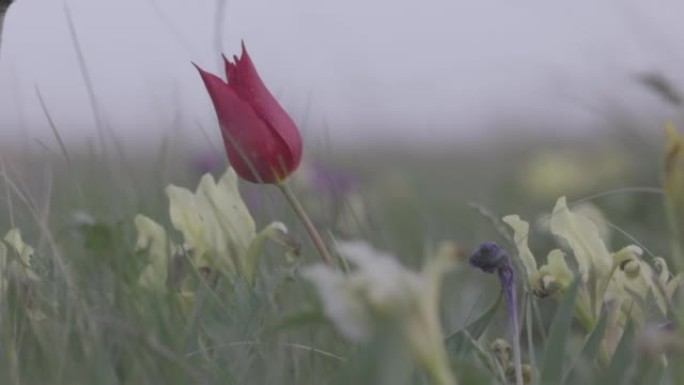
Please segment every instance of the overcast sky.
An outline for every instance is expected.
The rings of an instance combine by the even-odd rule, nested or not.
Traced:
[[[557,126],[585,131],[597,130],[606,103],[633,112],[657,129],[658,120],[669,115],[632,79],[635,74],[656,69],[678,84],[684,84],[684,2],[677,0],[309,0],[228,0],[222,17],[217,17],[217,0],[17,0],[6,17],[0,57],[0,142],[16,139],[52,141],[53,136],[36,94],[38,89],[61,135],[70,143],[96,137],[98,126],[77,56],[68,21],[70,17],[90,77],[100,120],[120,139],[157,141],[165,135],[205,143],[202,128],[212,141],[219,138],[214,112],[191,60],[214,72],[219,70],[219,50],[231,55],[238,52],[240,40],[244,39],[260,74],[312,142],[332,141],[359,142],[374,138],[435,138],[442,140],[485,135],[496,121],[513,121],[523,126],[537,121],[558,122]]]

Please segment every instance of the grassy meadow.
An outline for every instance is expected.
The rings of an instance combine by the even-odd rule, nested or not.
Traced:
[[[683,384],[681,331],[676,327],[682,314],[676,288],[670,296],[663,287],[678,280],[674,227],[682,214],[677,183],[684,175],[681,161],[666,187],[666,139],[660,130],[651,135],[636,136],[619,132],[592,141],[526,140],[495,140],[474,146],[404,149],[375,146],[331,151],[306,148],[304,164],[288,181],[336,257],[338,277],[355,277],[358,282],[324,294],[325,283],[313,284],[311,267],[322,263],[301,224],[274,187],[238,181],[242,201],[217,200],[248,209],[257,233],[276,220],[288,229],[267,238],[250,256],[253,274],[234,267],[242,218],[235,229],[218,228],[206,216],[223,215],[220,207],[198,207],[190,199],[206,172],[219,181],[227,168],[224,154],[192,154],[171,146],[130,154],[113,147],[82,149],[55,146],[41,151],[3,150],[0,177],[0,231],[3,235],[0,304],[0,376],[2,384],[500,384],[515,383],[510,318],[496,278],[468,265],[468,258],[482,241],[495,241],[510,255],[517,274],[517,312],[525,384]],[[574,220],[585,224],[573,229],[593,259],[598,238],[616,262],[602,282],[598,272],[581,261],[572,239],[552,235],[548,217],[559,197],[565,196]],[[553,247],[564,251],[569,276],[542,268],[539,282],[525,266],[519,245],[528,238],[501,220],[512,213],[529,222],[529,245],[540,267]],[[354,266],[335,245],[355,240],[392,254],[391,263]],[[412,283],[422,269],[436,260],[450,261],[435,294],[396,282],[398,273]],[[409,322],[418,314],[437,321],[439,327]],[[617,252],[632,244],[642,250],[625,256]],[[600,285],[621,277],[611,292]],[[440,355],[445,355],[447,368],[436,368]],[[435,333],[442,336],[438,344],[425,342]],[[666,188],[674,189],[673,202],[667,203]],[[439,306],[431,311],[420,304],[432,301]],[[202,212],[197,222],[182,216]],[[665,277],[658,261],[667,261]],[[170,184],[189,191],[168,190]],[[364,313],[357,319],[350,309]]]

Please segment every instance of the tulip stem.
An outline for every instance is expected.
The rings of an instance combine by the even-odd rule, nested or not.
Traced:
[[[324,262],[329,266],[333,266],[333,260],[322,238],[296,196],[286,183],[282,182],[277,184],[277,185],[296,214],[302,222],[319,253]]]

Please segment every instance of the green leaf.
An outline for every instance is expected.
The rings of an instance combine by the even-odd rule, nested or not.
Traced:
[[[111,228],[107,224],[101,223],[93,223],[95,224],[81,225],[80,229],[84,242],[84,247],[88,250],[96,252],[106,252],[112,250],[114,247],[114,235]]]
[[[573,317],[573,312],[575,305],[575,300],[579,287],[580,279],[576,279],[567,291],[560,304],[557,310],[551,325],[543,361],[541,367],[540,384],[545,385],[556,385],[560,383],[562,374],[562,366],[565,355],[565,350],[566,344],[570,337],[571,328],[571,324]]]
[[[576,367],[579,361],[589,362],[593,362],[598,355],[602,340],[606,330],[607,324],[607,316],[605,312],[603,312],[600,317],[598,322],[587,339],[580,353],[576,358],[569,369],[567,371],[562,383],[566,383],[568,378],[572,378],[577,370],[580,369]]]
[[[481,315],[475,320],[460,330],[453,333],[445,339],[446,349],[452,355],[465,355],[473,350],[472,341],[478,340],[483,334],[493,318],[497,311],[502,299],[502,295],[500,294],[495,302]]]
[[[634,323],[630,320],[626,327],[615,351],[610,365],[602,373],[594,383],[598,385],[611,384],[621,384],[624,380],[630,371],[634,352],[634,346],[635,336]]]

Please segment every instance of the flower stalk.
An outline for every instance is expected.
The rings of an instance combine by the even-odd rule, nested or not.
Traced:
[[[515,273],[510,263],[508,263],[497,270],[502,287],[505,287],[504,281],[511,289],[508,290],[504,289],[504,296],[507,304],[513,343],[514,360],[516,379],[516,384],[523,385],[520,345],[518,336],[519,332],[519,323],[517,314],[516,285]]]
[[[329,266],[333,266],[333,259],[322,238],[301,204],[294,193],[285,182],[277,183],[276,185],[283,194],[295,213],[301,221],[322,258],[323,262]]]

